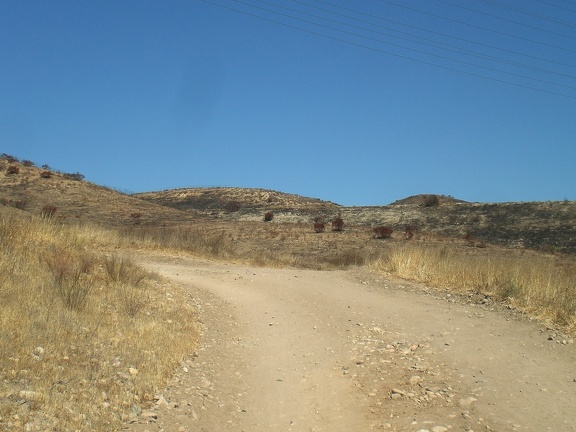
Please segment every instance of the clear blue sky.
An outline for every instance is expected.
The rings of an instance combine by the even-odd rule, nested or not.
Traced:
[[[474,202],[576,200],[576,2],[563,0],[303,0],[72,1],[0,0],[0,151],[66,172],[80,172],[91,182],[136,192],[195,186],[259,187],[324,199],[347,205],[379,205],[419,193],[445,194]]]

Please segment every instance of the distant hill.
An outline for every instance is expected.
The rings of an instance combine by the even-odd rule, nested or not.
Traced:
[[[188,212],[183,212],[146,201],[85,181],[80,173],[69,174],[58,172],[48,168],[39,168],[28,162],[11,162],[5,158],[0,158],[0,205],[14,207],[39,216],[44,211],[54,211],[54,217],[65,222],[92,222],[113,226],[133,224],[161,225],[194,220],[195,214]]]
[[[429,194],[418,194],[401,199],[394,202],[389,205],[416,205],[426,207],[432,207],[436,205],[449,205],[461,203],[467,203],[467,201],[456,199],[450,196],[443,195]]]
[[[147,201],[185,211],[192,210],[203,212],[223,212],[227,213],[253,211],[259,212],[266,211],[296,211],[317,212],[337,210],[340,206],[331,202],[271,190],[251,188],[217,187],[208,188],[186,188],[134,194],[133,196]]]

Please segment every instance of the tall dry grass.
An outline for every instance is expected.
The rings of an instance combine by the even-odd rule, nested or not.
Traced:
[[[176,289],[121,256],[96,254],[88,248],[103,231],[61,226],[51,221],[0,212],[0,430],[29,430],[74,431],[117,430],[126,419],[139,413],[152,399],[155,392],[163,386],[183,356],[192,352],[198,339],[194,310],[185,300],[168,302],[165,297],[182,295]],[[111,233],[105,241],[113,241],[115,234]]]
[[[576,263],[574,259],[526,252],[522,253],[508,253],[498,250],[486,250],[478,251],[450,245],[418,244],[393,244],[385,257],[372,263],[373,268],[391,273],[399,277],[424,283],[435,287],[446,288],[459,292],[478,292],[512,304],[554,325],[559,325],[570,331],[576,330]]]

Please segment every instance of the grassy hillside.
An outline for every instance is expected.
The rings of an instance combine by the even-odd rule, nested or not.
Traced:
[[[67,174],[18,162],[10,162],[0,158],[0,204],[24,210],[37,216],[47,212],[53,212],[56,219],[69,223],[76,222],[102,224],[108,226],[121,226],[135,224],[152,225],[156,226],[191,221],[196,218],[194,212],[181,212],[175,209],[139,199],[86,181],[79,173]]]

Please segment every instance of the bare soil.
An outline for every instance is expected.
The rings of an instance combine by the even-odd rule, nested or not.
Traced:
[[[157,402],[124,429],[131,431],[434,431],[576,431],[576,346],[570,338],[495,305],[410,284],[400,280],[378,276],[361,267],[346,271],[327,271],[257,268],[234,264],[216,263],[188,257],[141,255],[140,263],[182,285],[191,295],[205,328],[201,346],[183,361],[169,386],[155,398]]]

